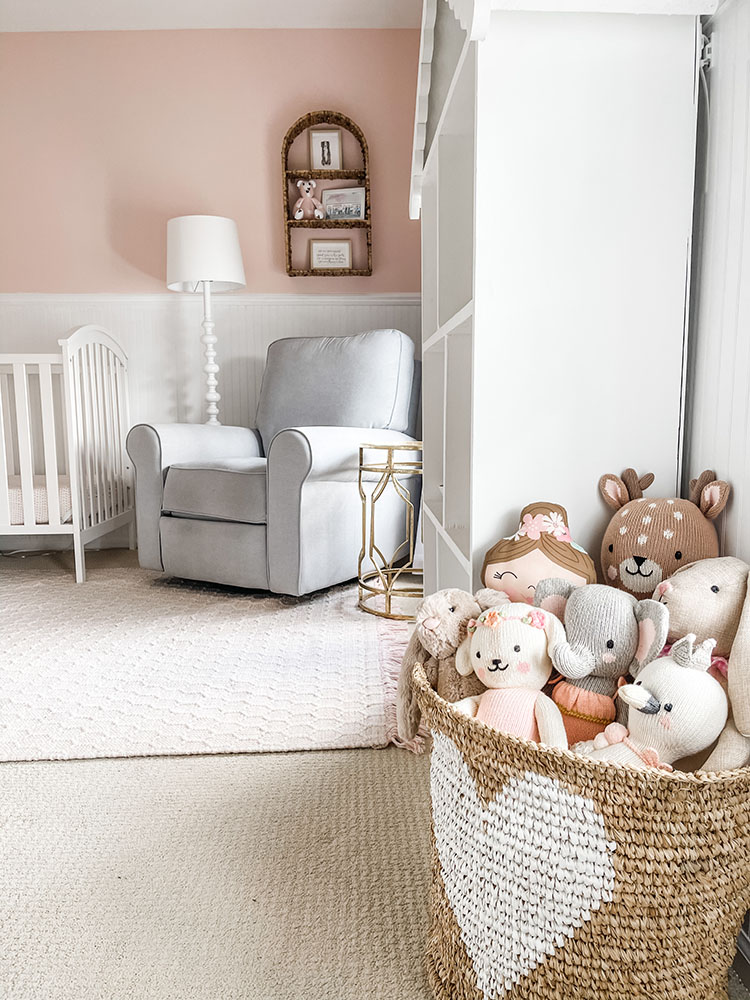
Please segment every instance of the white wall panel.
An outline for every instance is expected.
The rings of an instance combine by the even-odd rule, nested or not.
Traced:
[[[713,62],[707,73],[710,98],[710,127],[702,130],[708,143],[705,175],[700,157],[700,191],[705,191],[697,218],[699,250],[695,275],[689,387],[688,431],[686,445],[686,479],[712,467],[721,476],[735,487],[721,527],[723,551],[750,560],[750,324],[750,47],[750,0],[729,0],[703,29],[713,40]]]
[[[133,422],[202,422],[203,374],[203,349],[200,342],[202,311],[201,297],[165,293],[160,295],[0,295],[0,352],[38,352],[56,350],[56,341],[71,328],[84,323],[102,323],[121,342],[130,358],[131,417]],[[267,347],[275,339],[297,336],[346,335],[373,328],[392,327],[405,331],[418,345],[420,336],[419,295],[323,296],[293,296],[215,295],[214,300],[221,400],[219,417],[224,424],[252,425]]]

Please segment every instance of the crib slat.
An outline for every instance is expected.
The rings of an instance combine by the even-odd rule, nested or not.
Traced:
[[[33,471],[32,443],[30,420],[26,365],[21,363],[14,363],[13,368],[17,429],[24,521],[25,525],[35,525],[34,504]]]
[[[87,423],[83,401],[85,382],[84,374],[82,368],[83,352],[76,352],[73,356],[73,379],[75,403],[75,417],[77,433],[78,452],[75,458],[79,472],[79,493],[83,527],[89,527],[93,522],[93,499],[88,464],[88,451],[89,445],[87,431]]]
[[[11,397],[12,375],[10,369],[6,372],[0,372],[0,385],[3,389],[1,409],[5,430],[4,442],[7,447],[6,462],[9,475],[17,475],[17,459],[16,444],[11,411]]]
[[[89,376],[88,397],[88,403],[91,413],[92,439],[93,443],[92,466],[97,514],[97,525],[104,520],[102,501],[103,486],[101,480],[100,469],[103,444],[100,439],[99,416],[100,405],[97,392],[96,363],[96,345],[87,343],[86,348],[88,359]]]
[[[6,454],[6,422],[10,423],[6,418],[8,398],[7,378],[3,375],[0,379],[0,525],[10,525],[10,517],[8,483],[8,470]]]
[[[43,444],[48,510],[48,525],[60,526],[59,488],[53,391],[52,382],[52,368],[51,364],[39,363],[39,369],[42,421]]]
[[[120,514],[116,485],[117,487],[117,440],[114,410],[114,401],[112,387],[112,370],[117,358],[107,349],[104,354],[103,382],[104,386],[106,428],[108,445],[106,450],[107,458],[108,482],[108,506],[112,517]]]
[[[110,416],[110,405],[107,376],[110,353],[104,345],[99,345],[98,381],[100,397],[100,419],[102,427],[102,437],[104,442],[103,455],[103,476],[104,504],[106,517],[110,518],[114,516],[113,473],[112,471],[113,459],[112,449],[113,443]]]
[[[84,418],[84,437],[86,444],[86,472],[89,502],[89,512],[90,524],[93,526],[98,523],[96,519],[95,508],[94,443],[93,434],[93,417],[91,403],[91,383],[90,360],[87,343],[79,353],[82,360],[81,396]]]
[[[121,443],[121,415],[119,391],[120,391],[119,380],[120,362],[118,358],[112,357],[112,388],[114,432],[112,445],[116,462],[116,486],[118,513],[124,512],[126,508],[126,490],[124,479],[123,457]]]
[[[129,493],[130,485],[129,471],[125,463],[125,441],[129,428],[126,369],[118,358],[116,366],[116,394],[117,398],[118,426],[117,446],[121,472],[120,478],[122,491],[122,507],[123,511],[132,507],[132,501]]]

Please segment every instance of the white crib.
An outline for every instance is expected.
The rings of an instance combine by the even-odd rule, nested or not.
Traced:
[[[59,342],[61,354],[0,354],[0,535],[73,535],[76,582],[85,581],[85,544],[128,524],[130,548],[135,546],[132,475],[124,444],[129,424],[126,354],[111,335],[100,326],[88,325],[77,328]]]

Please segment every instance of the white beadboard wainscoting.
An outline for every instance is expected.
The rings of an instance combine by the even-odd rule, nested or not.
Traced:
[[[73,327],[87,323],[99,323],[109,329],[128,354],[132,422],[202,422],[205,389],[201,337],[202,296],[166,292],[153,294],[0,294],[0,352],[56,351],[56,340]],[[218,294],[213,297],[219,365],[220,419],[223,424],[252,426],[267,348],[276,339],[300,336],[347,335],[375,328],[398,328],[420,343],[420,299],[418,294],[326,295],[286,295]]]
[[[722,527],[722,551],[750,561],[750,173],[748,166],[750,147],[750,0],[730,0],[704,25],[704,33],[712,38],[712,61],[707,73],[710,102],[709,128],[705,129],[705,106],[702,133],[709,146],[703,160],[699,159],[698,184],[699,203],[697,234],[698,258],[694,272],[694,292],[686,447],[686,479],[709,467],[734,486]]]
[[[205,387],[201,337],[202,296],[164,292],[153,294],[0,294],[0,353],[57,351],[57,340],[72,328],[87,323],[98,323],[109,329],[128,354],[131,422],[202,422]],[[398,328],[411,337],[419,350],[421,319],[419,294],[325,295],[286,295],[216,294],[213,299],[219,365],[220,419],[223,424],[252,426],[268,344],[280,338],[303,336],[347,335],[375,328]],[[70,547],[68,538],[13,535],[0,538],[0,550]],[[116,532],[101,541],[102,546],[127,546],[127,531]]]

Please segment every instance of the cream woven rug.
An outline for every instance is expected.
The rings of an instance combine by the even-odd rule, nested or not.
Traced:
[[[300,750],[383,746],[395,739],[395,690],[400,662],[407,640],[408,626],[367,615],[356,609],[356,588],[338,587],[303,600],[172,581],[135,568],[92,568],[87,583],[76,586],[67,572],[44,558],[21,563],[0,559],[0,761]]]

